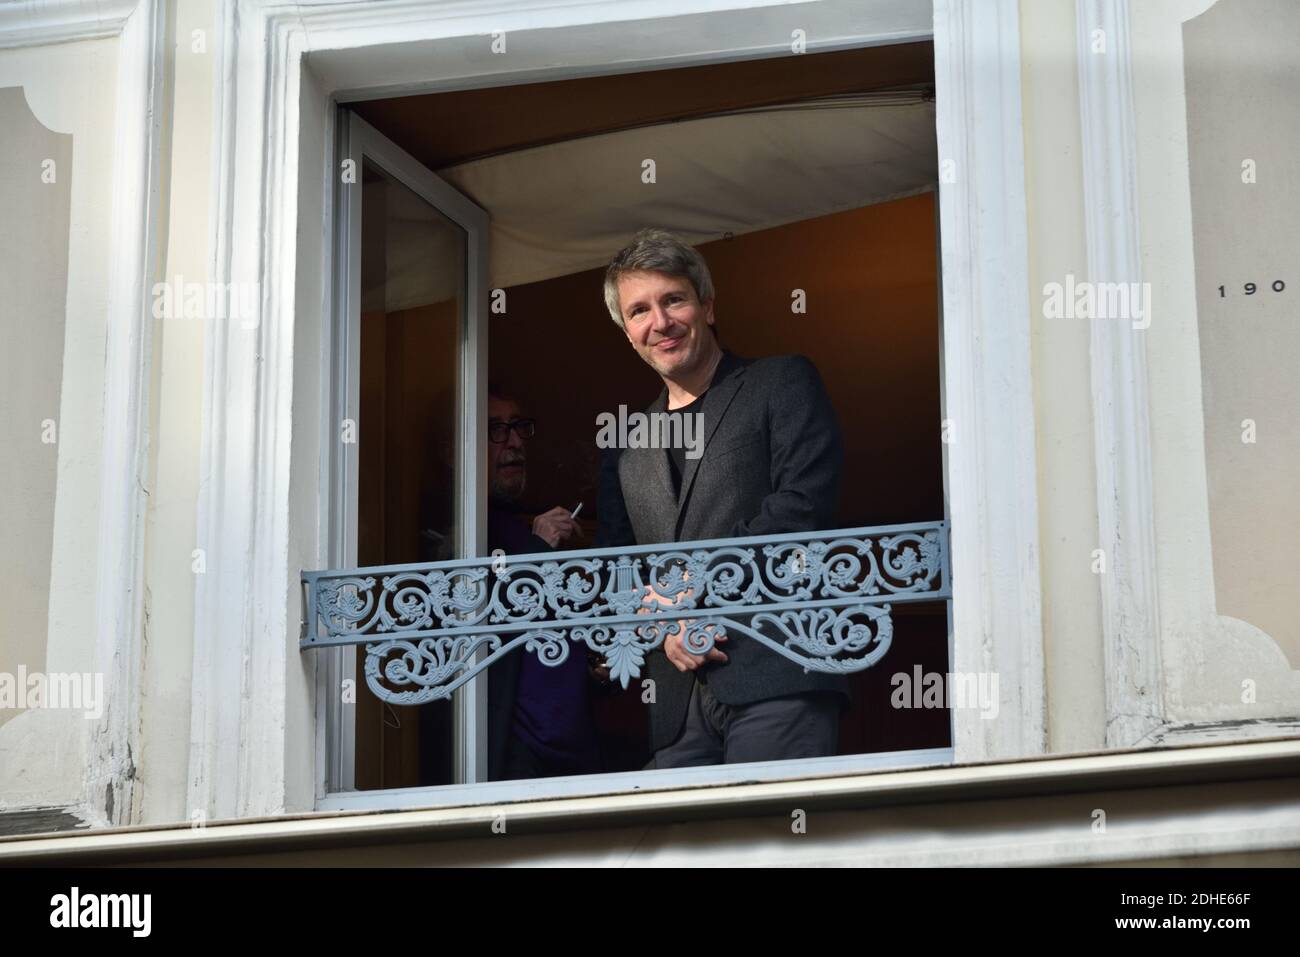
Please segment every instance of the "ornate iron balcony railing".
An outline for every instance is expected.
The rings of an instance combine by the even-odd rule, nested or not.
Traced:
[[[947,523],[937,522],[655,545],[558,552],[302,573],[307,606],[302,649],[365,644],[367,684],[379,698],[395,704],[416,705],[444,697],[506,655],[522,650],[555,667],[566,659],[573,642],[605,655],[611,677],[625,687],[640,674],[646,655],[684,627],[686,649],[701,655],[711,648],[720,629],[746,635],[808,670],[840,674],[867,669],[884,656],[893,638],[892,603],[950,599]]]

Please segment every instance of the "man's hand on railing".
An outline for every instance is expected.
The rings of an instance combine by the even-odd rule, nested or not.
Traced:
[[[679,629],[677,633],[666,635],[663,644],[663,649],[670,662],[682,672],[693,671],[709,662],[728,662],[728,656],[716,646],[712,648],[704,655],[691,654],[684,648],[684,640],[687,630],[693,619],[678,619]],[[645,611],[655,611],[654,601],[669,606],[692,595],[692,588],[681,592],[674,598],[661,595],[655,588],[653,582],[646,586],[648,590],[644,599]],[[714,634],[715,643],[727,641],[727,634],[719,627]],[[664,626],[669,623],[665,619]]]

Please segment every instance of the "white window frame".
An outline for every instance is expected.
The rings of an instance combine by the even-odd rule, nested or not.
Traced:
[[[320,493],[322,458],[319,430],[327,394],[320,357],[333,292],[330,202],[336,102],[421,89],[454,89],[788,54],[792,26],[805,30],[810,53],[934,36],[939,160],[957,174],[941,182],[939,199],[943,254],[944,388],[957,437],[947,449],[951,518],[953,669],[1001,674],[1000,721],[987,721],[960,709],[953,713],[953,759],[962,762],[1042,753],[1045,745],[1042,650],[1020,89],[1018,4],[1013,0],[934,0],[895,0],[864,8],[848,0],[801,3],[613,0],[595,4],[466,2],[447,6],[408,2],[303,2],[290,9],[260,0],[241,0],[221,9],[223,76],[233,79],[219,85],[214,282],[265,278],[259,325],[253,332],[214,324],[207,341],[209,395],[204,436],[205,485],[198,523],[210,557],[196,597],[195,693],[190,804],[214,817],[236,817],[328,806],[324,748],[315,701],[317,657],[297,651],[303,612],[298,576],[303,568],[329,567],[328,543],[311,503]],[[497,30],[516,41],[517,58],[495,62],[462,54],[485,48]],[[786,777],[836,773],[838,758],[769,769]],[[679,777],[671,786],[735,771],[714,768]],[[544,31],[545,43],[519,43],[531,31]],[[392,799],[428,803],[427,792]],[[652,783],[639,773],[633,788]]]

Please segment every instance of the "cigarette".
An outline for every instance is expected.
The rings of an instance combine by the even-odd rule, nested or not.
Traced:
[[[571,513],[571,518],[576,518],[582,508],[584,503],[580,501]]]

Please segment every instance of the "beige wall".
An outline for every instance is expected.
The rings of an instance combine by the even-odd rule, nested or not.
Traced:
[[[73,136],[46,129],[32,113],[20,86],[0,88],[0,129],[5,130],[6,149],[0,152],[0,204],[9,222],[25,226],[0,232],[0,297],[6,318],[0,325],[0,409],[0,448],[7,450],[0,476],[0,522],[4,535],[0,551],[0,581],[7,583],[6,613],[0,621],[0,673],[17,676],[20,669],[43,671],[45,660],[58,457],[58,417],[62,378],[68,268]],[[17,715],[21,709],[0,707],[0,725]]]
[[[64,376],[58,407],[58,486],[30,484],[30,496],[15,503],[15,512],[35,527],[44,509],[55,513],[46,531],[50,627],[4,635],[0,648],[0,670],[12,672],[19,662],[31,669],[83,671],[94,667],[96,556],[108,272],[112,247],[111,220],[117,39],[109,39],[0,51],[0,87],[22,86],[38,121],[71,137],[71,218],[67,272],[61,274],[53,257],[43,256],[35,267],[9,255],[0,256],[0,277],[6,288],[20,278],[51,295],[66,292],[66,344],[45,385],[57,388],[59,371]],[[195,520],[199,481],[205,319],[154,319],[149,424],[149,506],[145,528],[144,673],[141,701],[141,753],[132,755],[140,802],[132,814],[141,823],[186,820],[194,601]],[[165,116],[159,275],[204,283],[210,267],[211,150],[215,16],[212,0],[174,0],[168,12],[171,23],[166,66],[171,99]],[[86,770],[85,735],[92,724],[78,713],[30,711],[0,728],[0,805],[80,803]],[[40,563],[40,536],[4,539],[4,548],[25,564]],[[29,249],[33,234],[5,232],[4,240],[17,235]],[[11,151],[6,137],[3,161],[10,162]],[[43,267],[32,282],[25,271]],[[5,112],[5,130],[17,128]],[[0,190],[17,189],[5,180]]]
[[[1300,578],[1300,508],[1291,489],[1300,468],[1300,431],[1294,424],[1300,351],[1292,295],[1300,278],[1284,274],[1297,244],[1299,191],[1286,164],[1300,146],[1294,101],[1297,67],[1279,23],[1300,17],[1300,7],[1275,0],[1154,0],[1130,5],[1143,280],[1152,285],[1152,326],[1144,334],[1149,369],[1160,632],[1149,651],[1157,657],[1170,721],[1265,719],[1300,712]],[[1081,154],[1076,10],[1074,0],[1039,0],[1021,5],[1023,99],[1039,474],[1042,579],[1050,741],[1053,751],[1103,746],[1106,716],[1100,592],[1089,565],[1098,537],[1088,321],[1043,319],[1042,286],[1087,274]],[[1217,289],[1229,272],[1238,282],[1257,281],[1264,299],[1220,301]],[[1187,28],[1195,61],[1191,114],[1184,96],[1183,24],[1214,8]],[[1260,162],[1262,184],[1246,188],[1240,181],[1240,161],[1248,155]],[[1241,442],[1243,418],[1256,419],[1260,436],[1254,445]],[[1288,281],[1286,302],[1265,285],[1280,276]],[[1193,254],[1193,210],[1199,218]]]
[[[13,672],[19,664],[47,672],[91,672],[94,668],[96,568],[112,183],[116,41],[96,40],[41,47],[0,50],[0,89],[21,88],[30,117],[9,98],[4,119],[5,244],[0,260],[0,289],[27,291],[29,305],[4,297],[6,345],[34,350],[18,357],[53,407],[30,423],[32,394],[26,393],[23,378],[4,377],[6,427],[22,438],[38,435],[42,417],[57,420],[57,443],[52,447],[19,442],[5,447],[18,476],[45,474],[49,482],[24,481],[6,506],[6,530],[1,547],[6,561],[24,564],[33,581],[48,580],[48,613],[40,616],[27,595],[30,628],[4,632],[0,669]],[[29,709],[0,724],[0,805],[77,803],[82,796],[85,748],[92,722],[77,710]],[[12,167],[13,159],[25,160],[43,139],[62,158],[55,185],[41,184],[38,171]],[[61,227],[56,210],[38,211],[43,191],[71,190]],[[13,309],[37,309],[47,328],[38,331],[22,326]],[[36,338],[22,342],[9,339],[10,329]],[[10,388],[27,397],[9,400]],[[57,467],[50,470],[49,455],[57,455]]]
[[[1280,578],[1288,544],[1275,536],[1297,522],[1297,502],[1278,492],[1273,467],[1294,468],[1295,426],[1280,409],[1296,388],[1285,372],[1297,368],[1294,339],[1277,338],[1263,348],[1255,338],[1279,322],[1264,299],[1258,313],[1243,312],[1244,298],[1222,308],[1214,301],[1224,270],[1274,272],[1296,244],[1297,223],[1269,206],[1284,202],[1276,186],[1252,187],[1273,197],[1271,205],[1242,190],[1239,156],[1217,174],[1205,167],[1245,148],[1246,143],[1209,147],[1205,137],[1242,135],[1222,125],[1232,113],[1245,112],[1257,123],[1263,113],[1275,116],[1273,131],[1252,145],[1270,176],[1268,160],[1295,127],[1294,95],[1240,83],[1247,71],[1267,76],[1294,64],[1294,57],[1236,35],[1229,57],[1226,37],[1250,28],[1249,20],[1271,12],[1250,0],[1156,0],[1133,7],[1134,89],[1144,278],[1152,284],[1152,316],[1148,345],[1161,636],[1160,659],[1169,716],[1184,721],[1245,721],[1300,714],[1300,675],[1287,655],[1286,634],[1270,635],[1264,628],[1300,613],[1294,574],[1296,539],[1289,540],[1291,581]],[[1184,36],[1192,37],[1193,77],[1206,68],[1235,79],[1242,98],[1199,102],[1189,124]],[[1233,210],[1252,221],[1238,225],[1240,241],[1229,255],[1211,224],[1196,232],[1193,209]],[[1240,421],[1249,416],[1262,425],[1257,445],[1240,448]],[[1194,197],[1189,157],[1194,146],[1204,179]],[[1193,22],[1209,9],[1211,41],[1199,39],[1207,27]],[[1245,584],[1250,576],[1273,584],[1260,592]],[[1255,414],[1233,411],[1243,403],[1261,407]],[[1209,328],[1216,317],[1230,321],[1232,328]],[[1235,436],[1227,427],[1236,418]]]
[[[1296,175],[1300,144],[1300,60],[1295,47],[1300,31],[1300,5],[1291,0],[1223,0],[1184,26],[1184,41],[1196,295],[1216,611],[1258,628],[1278,644],[1293,668],[1300,667],[1300,507],[1295,493],[1300,464],[1300,277],[1295,253],[1300,242],[1300,179]]]

